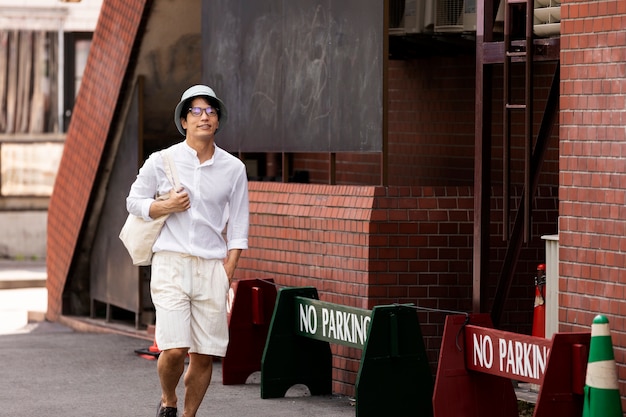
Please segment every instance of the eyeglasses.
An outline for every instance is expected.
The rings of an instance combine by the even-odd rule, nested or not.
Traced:
[[[210,106],[205,108],[197,107],[192,107],[188,109],[188,113],[189,111],[193,116],[197,117],[201,116],[203,111],[207,114],[208,117],[218,117],[218,113],[217,109],[214,108]]]

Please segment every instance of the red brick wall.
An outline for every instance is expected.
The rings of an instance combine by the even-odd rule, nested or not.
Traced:
[[[337,154],[337,179],[340,186],[267,183],[251,182],[251,246],[240,262],[239,278],[271,277],[282,286],[315,285],[325,301],[368,308],[378,304],[405,302],[436,309],[468,310],[470,305],[473,217],[472,179],[473,175],[474,59],[471,55],[390,62],[389,99],[389,161],[390,187],[370,186],[380,183],[380,156],[375,154]],[[61,296],[87,206],[91,189],[110,125],[144,3],[129,8],[114,0],[104,4],[93,47],[97,52],[88,64],[73,118],[83,122],[71,125],[55,191],[50,203],[48,245],[49,317],[54,318],[61,312]],[[511,329],[528,332],[532,310],[532,276],[537,262],[543,262],[543,243],[538,237],[556,230],[556,209],[555,174],[552,170],[543,182],[533,212],[533,240],[525,247],[513,284],[503,323]],[[351,394],[358,367],[359,351],[334,346],[334,391]],[[420,312],[430,362],[436,361],[443,320],[442,313]],[[488,278],[493,285],[498,274],[505,245],[500,238],[501,227],[498,222],[502,191],[493,189],[493,268]],[[294,168],[309,170],[313,184],[328,182],[328,155],[300,155],[294,157]],[[124,27],[122,35],[110,31],[111,25]],[[494,138],[499,130],[497,110],[494,119]],[[519,199],[519,188],[513,188],[514,199]],[[494,176],[497,180],[498,165],[494,163]],[[548,159],[555,166],[556,157]],[[493,157],[497,161],[497,145]]]
[[[423,186],[473,185],[474,143],[475,64],[473,55],[448,57],[428,57],[407,61],[395,60],[389,61],[389,103],[388,107],[389,185],[400,186]],[[381,157],[377,154],[338,154],[336,158],[337,184],[381,185]],[[494,184],[502,181],[502,66],[495,65],[493,71],[493,114],[491,119],[493,136],[492,162]],[[541,120],[556,64],[552,62],[536,63],[533,89],[535,98],[534,133],[536,134]],[[309,171],[311,183],[329,183],[329,158],[328,154],[294,154],[293,170]],[[523,183],[523,116],[521,112],[512,116],[512,182]],[[558,127],[553,133],[548,154],[544,163],[541,183],[556,186],[558,182]],[[522,85],[521,67],[514,67],[514,84]]]
[[[390,185],[473,185],[474,129],[475,61],[473,55],[461,55],[452,57],[436,57],[405,61],[389,61],[388,109],[389,113],[389,171]]]
[[[390,303],[412,303],[422,308],[462,311],[471,311],[472,277],[473,187],[408,187],[338,186],[263,182],[250,182],[251,217],[250,246],[240,259],[237,279],[273,278],[279,286],[316,286],[322,300],[367,309]],[[509,329],[529,333],[532,320],[533,278],[537,262],[543,262],[543,242],[539,239],[540,234],[554,233],[556,221],[556,190],[547,188],[541,190],[535,208],[534,239],[523,252],[506,310],[505,320]],[[333,391],[353,396],[361,351],[333,345],[334,380]],[[429,358],[435,369],[444,321],[444,313],[420,310],[419,315]],[[492,241],[494,259],[502,259],[504,247],[501,237],[495,235]],[[494,261],[490,283],[495,282],[501,261]],[[492,205],[496,210],[502,192],[496,189]],[[499,225],[494,222],[494,233]],[[494,221],[498,215],[494,210]]]
[[[48,319],[55,320],[62,312],[62,295],[75,252],[79,234],[87,209],[94,181],[114,114],[134,42],[144,11],[145,1],[130,2],[115,0],[103,2],[80,90],[67,134],[63,156],[57,174],[56,181],[48,212],[47,245],[47,259]]]
[[[626,214],[624,207],[626,200],[626,164],[623,159],[626,152],[626,95],[626,74],[623,69],[626,55],[626,3],[620,0],[601,1],[566,1],[561,5],[561,95],[560,210],[559,239],[561,307],[559,313],[560,331],[589,331],[593,318],[597,314],[605,314],[610,322],[622,398],[626,393],[626,283],[624,269],[626,262]]]
[[[363,226],[369,222],[368,252],[358,252],[359,263],[367,256],[367,269],[351,270],[346,278],[337,266],[349,261],[339,257],[333,268],[305,266],[291,267],[299,272],[310,269],[316,276],[274,276],[274,268],[286,268],[281,264],[291,256],[302,260],[303,254],[280,253],[279,263],[264,263],[269,269],[246,270],[249,278],[258,273],[299,285],[322,285],[322,297],[355,302],[353,291],[360,295],[367,287],[367,309],[379,304],[406,302],[429,308],[470,311],[471,307],[473,208],[474,116],[474,98],[475,63],[473,56],[423,58],[412,61],[389,61],[389,188],[365,187],[375,194],[366,204],[372,204],[370,217],[361,220]],[[534,293],[533,282],[537,264],[545,262],[545,246],[540,236],[557,233],[558,177],[558,126],[553,132],[540,179],[541,186],[534,202],[532,240],[523,248],[501,322],[507,330],[530,333]],[[380,157],[375,154],[337,154],[337,184],[380,185]],[[506,251],[506,244],[502,240],[502,189],[492,189],[492,248],[488,295],[492,298]],[[502,176],[502,68],[494,66],[492,175],[494,184],[500,183]],[[342,347],[333,347],[335,366],[335,391],[350,394],[357,371],[360,352]],[[523,119],[514,117],[512,124],[512,209],[519,204],[523,174]],[[444,319],[443,313],[421,312],[420,317],[428,355],[435,369]],[[553,63],[537,63],[535,70],[535,134],[538,129],[555,68]],[[313,183],[328,183],[329,156],[324,154],[295,154],[293,161],[294,170],[308,170]],[[302,209],[300,199],[311,199],[307,186],[281,185],[290,191],[288,207],[267,207],[268,212],[310,212],[311,208]],[[333,294],[339,283],[328,284],[326,275],[348,283],[349,296]],[[297,244],[300,251],[314,251],[311,241]],[[278,198],[273,195],[254,195],[271,204]],[[281,224],[282,220],[271,215],[271,227]],[[332,254],[333,250],[323,242],[319,248]],[[315,255],[306,255],[305,260],[324,259]],[[333,187],[317,189],[334,194]],[[514,77],[520,84],[522,75],[515,73]],[[247,256],[257,258],[253,249]]]
[[[471,185],[473,180],[474,102],[475,65],[473,56],[423,58],[411,61],[389,61],[389,105],[388,109],[389,125],[388,141],[389,145],[389,184],[401,186],[426,185],[432,186],[451,185]],[[337,154],[337,184],[350,184],[375,185],[381,183],[381,173],[380,156],[376,154]],[[297,154],[294,159],[294,169],[309,171],[312,183],[328,183],[328,156],[321,154]]]

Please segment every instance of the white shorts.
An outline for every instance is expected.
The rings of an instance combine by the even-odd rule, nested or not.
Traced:
[[[168,252],[156,252],[153,257],[151,271],[151,290],[152,300],[156,310],[156,332],[155,337],[158,348],[164,350],[175,348],[190,348],[188,352],[225,357],[229,337],[226,307],[227,296],[230,285],[222,260],[215,259],[209,260],[184,254]]]

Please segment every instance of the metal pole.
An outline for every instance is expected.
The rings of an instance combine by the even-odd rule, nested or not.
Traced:
[[[65,113],[64,104],[64,64],[65,60],[64,43],[64,29],[63,20],[59,18],[58,39],[58,64],[57,81],[57,113],[58,133],[64,133],[64,111]]]

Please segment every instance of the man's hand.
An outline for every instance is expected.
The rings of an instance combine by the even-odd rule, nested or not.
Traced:
[[[172,189],[169,194],[169,198],[166,200],[164,200],[164,205],[166,206],[170,213],[186,211],[190,208],[190,199],[188,193],[182,188],[177,192],[176,190]]]
[[[227,274],[229,281],[232,281],[236,267],[237,267],[238,261],[242,251],[241,249],[232,249],[228,251],[228,255],[224,262],[224,268]]]
[[[149,214],[152,219],[160,217],[166,214],[185,211],[190,208],[190,199],[188,193],[182,188],[178,191],[172,189],[169,193],[169,198],[165,200],[160,200],[154,201],[151,205]]]

